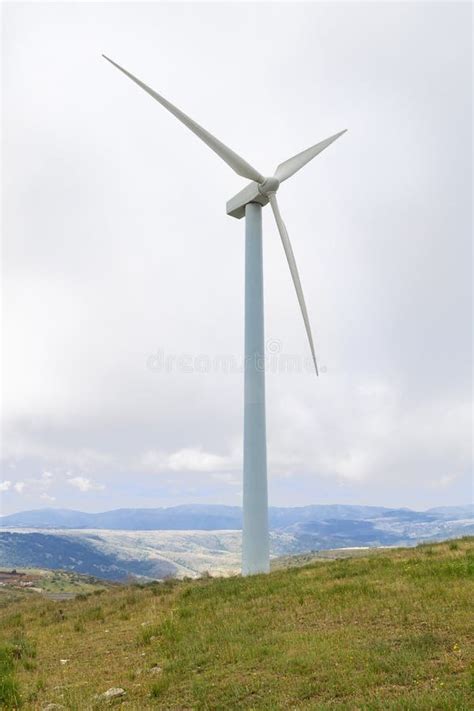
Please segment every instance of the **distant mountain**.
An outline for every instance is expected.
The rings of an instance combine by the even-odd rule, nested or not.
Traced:
[[[0,517],[0,526],[38,528],[82,528],[88,525],[90,514],[68,509],[45,508],[36,510],[26,511]]]
[[[78,511],[52,508],[21,512],[0,518],[0,527],[70,529],[143,530],[233,530],[241,528],[242,515],[239,507],[211,505],[188,505],[168,508],[120,509],[97,513],[86,513]]]
[[[426,513],[435,515],[436,516],[443,516],[452,519],[466,519],[474,517],[474,504],[470,504],[465,506],[452,506],[438,507],[429,509]]]
[[[7,528],[70,529],[125,530],[133,531],[166,530],[239,530],[242,525],[242,513],[240,507],[212,505],[185,505],[168,508],[142,509],[120,509],[98,513],[88,513],[72,510],[51,508],[22,512],[0,517],[0,527]],[[335,520],[367,520],[382,519],[421,523],[444,519],[464,519],[473,517],[473,506],[443,507],[423,512],[419,512],[404,508],[398,509],[370,506],[330,505],[313,505],[302,507],[271,507],[269,511],[270,528],[275,530],[285,528],[298,523]]]
[[[294,524],[285,530],[294,534],[298,541],[301,551],[313,550],[317,547],[321,549],[330,548],[340,548],[358,546],[368,547],[389,546],[397,545],[401,537],[394,531],[379,529],[374,522],[370,521],[342,519],[331,519],[329,520]]]

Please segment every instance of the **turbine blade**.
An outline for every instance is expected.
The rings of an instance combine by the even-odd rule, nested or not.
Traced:
[[[290,158],[279,165],[276,170],[274,176],[276,178],[281,182],[292,176],[311,160],[347,131],[346,129],[338,133],[313,146]]]
[[[260,183],[264,183],[264,177],[254,168],[242,158],[176,107],[159,94],[149,87],[136,77],[105,55],[102,55],[105,59],[127,76],[156,100],[186,126],[205,143],[218,155],[239,175],[253,181]]]
[[[269,195],[271,205],[280,235],[283,246],[287,259],[300,306],[315,368],[317,376],[319,375],[314,346],[309,320],[296,262],[285,224],[281,216],[275,193]]]

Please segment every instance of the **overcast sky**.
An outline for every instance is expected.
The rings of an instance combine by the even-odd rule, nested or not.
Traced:
[[[319,4],[3,4],[3,464],[2,513],[51,505],[88,510],[200,502],[238,504],[241,499],[243,380],[238,368],[227,374],[214,360],[224,355],[239,364],[243,349],[244,223],[225,215],[225,202],[246,183],[181,124],[99,55],[105,52],[179,106],[267,175],[284,159],[346,127],[350,131],[279,189],[279,200],[298,262],[322,371],[319,380],[311,371],[281,372],[287,355],[307,359],[309,350],[287,264],[269,209],[264,209],[264,251],[266,338],[271,359],[266,383],[270,504],[354,503],[421,508],[471,501],[471,8],[469,3],[351,3]]]

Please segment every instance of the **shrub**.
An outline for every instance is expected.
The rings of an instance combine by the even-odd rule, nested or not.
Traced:
[[[159,635],[160,631],[160,627],[156,625],[147,625],[140,630],[138,637],[138,645],[148,645],[155,638]]]
[[[169,681],[164,677],[152,685],[150,690],[150,694],[151,698],[159,698],[166,691],[169,686]]]
[[[13,657],[11,647],[1,646],[0,649],[0,677],[10,673],[13,669]]]
[[[80,618],[73,624],[73,629],[75,632],[82,633],[85,631],[84,621]]]
[[[96,606],[83,611],[83,618],[86,620],[95,621],[99,621],[103,622],[105,619],[105,617],[101,606]]]
[[[36,650],[35,645],[31,642],[23,635],[17,635],[10,640],[9,646],[13,659],[35,658],[36,654]]]
[[[20,704],[20,695],[17,682],[9,675],[5,676],[0,676],[0,705],[8,709],[18,708]]]

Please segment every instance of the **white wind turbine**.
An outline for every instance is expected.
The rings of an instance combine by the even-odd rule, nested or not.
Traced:
[[[264,335],[262,245],[261,209],[270,201],[288,263],[302,314],[316,373],[318,369],[308,315],[296,263],[286,227],[281,216],[276,197],[280,183],[292,176],[345,132],[340,132],[290,158],[279,165],[272,177],[266,177],[233,151],[159,94],[112,60],[102,55],[108,61],[149,94],[186,126],[214,151],[239,175],[253,181],[227,202],[227,214],[239,219],[245,216],[245,357],[244,414],[243,514],[242,575],[269,572],[269,546],[265,410]]]

